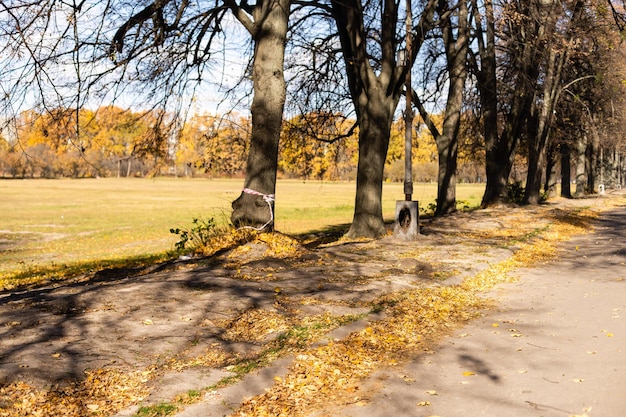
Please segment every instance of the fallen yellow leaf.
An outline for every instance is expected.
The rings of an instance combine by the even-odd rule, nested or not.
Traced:
[[[430,395],[438,395],[437,391],[435,390],[428,390],[424,392]]]
[[[428,401],[421,401],[416,404],[419,406],[429,406],[432,404]]]
[[[470,376],[474,376],[475,374],[474,372],[470,371],[465,371],[467,372],[463,372],[463,376],[467,376],[466,377]]]

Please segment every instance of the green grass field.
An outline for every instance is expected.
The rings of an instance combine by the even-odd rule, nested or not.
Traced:
[[[162,259],[165,252],[172,250],[178,237],[170,233],[171,228],[190,226],[193,218],[214,219],[219,223],[227,222],[231,203],[240,193],[243,180],[178,179],[170,178],[145,179],[110,178],[74,180],[0,180],[0,281],[9,277],[28,280],[30,274],[61,272],[79,266],[78,270],[116,265],[135,259]],[[278,182],[276,196],[276,229],[286,234],[299,234],[351,223],[353,212],[355,183],[309,182],[283,180]],[[392,221],[395,209],[395,201],[404,197],[402,184],[386,183],[383,192],[383,207],[385,219]],[[457,190],[457,199],[470,202],[470,206],[479,205],[484,185],[461,184]],[[423,208],[434,202],[437,184],[415,184],[414,198]]]

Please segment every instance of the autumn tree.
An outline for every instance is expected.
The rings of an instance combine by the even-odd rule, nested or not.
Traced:
[[[542,198],[541,191],[542,177],[545,173],[547,155],[555,110],[560,97],[565,66],[569,63],[571,53],[576,41],[575,29],[582,17],[585,10],[584,0],[579,0],[565,6],[557,1],[538,2],[537,5],[530,1],[522,16],[535,39],[526,38],[527,43],[535,42],[535,53],[539,61],[537,62],[543,70],[540,77],[533,80],[537,87],[530,91],[535,96],[527,111],[529,147],[528,164],[528,172],[525,193],[523,201],[528,204],[538,204]],[[559,18],[566,20],[559,23]],[[555,34],[562,35],[555,39]],[[559,26],[564,27],[559,32]]]
[[[279,140],[285,96],[285,84],[283,72],[284,53],[287,35],[290,6],[290,0],[268,0],[250,4],[246,1],[229,0],[210,6],[185,2],[180,3],[173,1],[152,2],[131,16],[118,30],[113,39],[113,45],[118,52],[124,51],[124,44],[131,43],[124,56],[134,59],[138,52],[151,60],[158,58],[167,58],[152,68],[162,70],[164,64],[174,68],[181,68],[185,72],[195,68],[201,74],[212,56],[217,38],[221,36],[226,11],[230,11],[248,33],[253,43],[253,56],[251,66],[252,89],[254,93],[251,105],[252,128],[246,166],[246,175],[243,192],[233,203],[232,222],[236,225],[249,225],[254,227],[273,228],[273,198],[275,190]],[[165,68],[166,77],[176,77],[177,73]],[[145,45],[157,47],[148,49]]]
[[[331,1],[330,11],[335,22],[339,36],[349,92],[354,107],[359,128],[359,158],[357,172],[357,185],[354,217],[347,235],[351,237],[376,237],[386,233],[382,216],[382,185],[386,155],[388,150],[391,127],[396,109],[402,93],[405,76],[411,68],[397,61],[397,52],[402,42],[397,35],[399,28],[399,2],[387,0],[378,4],[349,1]],[[432,24],[435,1],[427,1],[412,30],[415,35],[411,39],[411,55],[409,63],[414,61]]]
[[[602,152],[599,147],[600,137],[615,120],[605,109],[613,108],[612,102],[623,88],[619,79],[619,64],[615,57],[620,55],[617,35],[609,20],[610,16],[604,2],[589,2],[578,23],[571,29],[575,31],[576,47],[570,50],[569,62],[563,72],[563,80],[558,105],[555,109],[552,147],[553,151],[548,153],[548,164],[546,170],[544,192],[549,192],[550,185],[556,182],[550,179],[556,175],[551,168],[557,165],[557,155],[560,162],[561,188],[561,195],[567,197],[572,195],[570,188],[572,165],[576,168],[576,195],[582,195],[589,191],[593,192],[593,185],[596,169],[591,161],[597,159],[595,153]],[[572,164],[573,158],[577,163]]]
[[[556,165],[554,156],[558,154],[567,159],[574,148],[564,136],[564,131],[554,128],[567,126],[574,120],[583,121],[578,107],[565,102],[577,96],[573,91],[591,82],[598,73],[591,64],[597,58],[585,51],[598,35],[596,22],[608,13],[605,1],[571,1],[535,0],[530,2],[508,1],[498,3],[472,1],[475,39],[470,57],[470,68],[480,95],[480,119],[485,143],[487,183],[482,205],[487,206],[506,200],[506,186],[521,142],[527,158],[527,170],[525,202],[533,204],[542,199],[541,185],[546,189],[553,187],[552,170]],[[571,132],[579,133],[589,130],[580,125]],[[569,159],[561,167],[569,165]]]
[[[486,168],[486,187],[482,202],[483,208],[507,200],[507,185],[520,141],[524,133],[526,117],[534,96],[533,81],[537,80],[540,64],[537,57],[540,50],[536,44],[542,20],[529,17],[517,8],[530,8],[532,2],[506,1],[497,7],[491,0],[480,2],[473,0],[472,4],[474,20],[474,47],[470,56],[470,72],[475,79],[480,98],[480,118],[485,146]]]
[[[349,179],[348,175],[353,171],[351,167],[355,161],[356,147],[356,136],[349,133],[355,121],[348,120],[340,113],[314,112],[296,116],[286,121],[281,138],[279,168],[282,172],[299,178],[310,179]]]
[[[131,159],[135,160],[132,166],[145,173],[147,166],[153,172],[159,168],[154,162],[155,155],[162,159],[168,158],[168,143],[164,140],[157,140],[151,136],[157,134],[152,127],[156,124],[153,119],[159,116],[148,112],[133,113],[117,107],[107,106],[96,110],[82,109],[77,113],[75,109],[51,109],[43,114],[31,110],[23,112],[14,120],[14,143],[12,147],[13,164],[18,163],[27,169],[28,175],[40,177],[59,177],[106,176],[116,172],[120,176],[121,161],[126,163],[124,172],[127,177],[131,173]],[[160,149],[150,147],[157,143],[162,145]]]
[[[412,172],[414,180],[420,182],[433,182],[437,180],[437,161],[438,157],[436,144],[430,131],[425,128],[421,118],[416,117],[413,122],[412,143],[413,141],[412,160]],[[405,124],[404,120],[396,120],[392,125],[389,148],[386,161],[386,170],[385,179],[400,182],[404,180],[405,170],[404,150],[405,144]],[[440,115],[431,115],[431,119],[436,123],[440,129],[443,119]]]
[[[185,124],[178,137],[175,153],[177,165],[183,165],[183,175],[192,176],[197,172],[206,173],[213,176],[224,176],[231,177],[242,175],[245,169],[245,157],[249,145],[250,129],[250,118],[235,114],[222,116],[198,115],[190,118]]]
[[[448,87],[445,106],[443,124],[440,130],[436,125],[417,94],[415,96],[419,111],[426,125],[431,132],[437,145],[439,166],[438,175],[437,208],[434,215],[443,215],[448,214],[456,210],[456,182],[459,132],[461,123],[461,114],[463,105],[465,84],[467,77],[467,66],[469,38],[469,14],[467,2],[463,1],[453,4],[443,1],[439,1],[436,8],[439,19],[437,27],[440,32],[440,37],[445,57],[446,73],[448,77]]]

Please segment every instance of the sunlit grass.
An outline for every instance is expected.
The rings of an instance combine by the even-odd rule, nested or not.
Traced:
[[[76,180],[0,180],[0,289],[10,281],[12,286],[18,283],[37,282],[40,276],[57,278],[99,268],[149,262],[165,258],[178,239],[169,229],[190,225],[193,218],[215,218],[217,224],[227,224],[231,203],[240,193],[243,180],[109,178]],[[352,182],[293,181],[279,181],[276,193],[276,229],[286,234],[300,234],[349,223],[352,219],[356,184]],[[383,213],[386,220],[393,220],[396,200],[404,198],[402,184],[385,183],[383,190]],[[435,200],[437,184],[415,184],[414,198],[424,208]],[[483,185],[464,185],[458,187],[458,198],[477,206],[482,195]]]

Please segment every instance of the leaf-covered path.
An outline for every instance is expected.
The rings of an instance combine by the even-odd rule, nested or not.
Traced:
[[[401,367],[377,373],[368,383],[371,391],[362,394],[368,401],[332,411],[332,416],[492,416],[505,417],[536,416],[548,417],[577,416],[618,417],[626,415],[626,207],[604,213],[596,225],[594,233],[578,236],[563,245],[557,260],[541,267],[518,271],[519,281],[498,288],[492,295],[500,301],[498,309],[462,328],[437,347],[432,355],[425,355]]]
[[[436,348],[443,337],[485,310],[484,290],[506,279],[516,269],[554,257],[557,244],[571,235],[584,232],[595,211],[608,204],[624,205],[623,199],[617,199],[562,200],[542,207],[481,210],[423,222],[423,234],[417,242],[399,242],[390,237],[375,241],[327,241],[325,236],[311,236],[302,243],[281,235],[262,235],[242,246],[213,257],[155,267],[141,271],[100,271],[82,280],[42,288],[0,293],[0,416],[89,416],[178,415],[182,416],[241,415],[337,415],[346,407],[345,415],[371,415],[398,383],[412,392],[392,401],[411,415],[460,415],[436,410],[436,400],[444,397],[444,388],[416,385],[428,382],[410,368],[437,357],[451,342],[483,340],[465,329]],[[483,378],[502,387],[506,375],[488,361],[467,354],[461,366],[460,390]],[[486,332],[508,341],[525,342],[540,323],[528,323],[529,328],[517,329],[520,317],[489,317]],[[597,331],[608,341],[617,341],[621,332],[605,326]],[[580,246],[571,261],[582,261],[589,248]],[[502,294],[505,300],[512,289],[527,289],[523,279]],[[541,284],[531,284],[541,295]],[[530,348],[515,352],[526,355]]]

